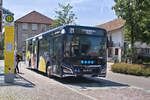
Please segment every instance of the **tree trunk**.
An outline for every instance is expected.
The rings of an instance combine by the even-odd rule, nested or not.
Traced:
[[[134,35],[133,26],[131,26],[131,63],[134,63],[135,62],[135,58],[134,45]]]

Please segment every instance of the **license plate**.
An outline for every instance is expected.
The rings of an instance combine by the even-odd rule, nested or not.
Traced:
[[[101,65],[89,65],[88,67],[90,68],[91,67],[101,67]]]
[[[91,77],[92,75],[85,74],[82,76],[87,77]]]
[[[91,69],[83,69],[83,72],[91,72],[93,70]]]

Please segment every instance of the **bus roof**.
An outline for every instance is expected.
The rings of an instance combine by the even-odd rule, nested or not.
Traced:
[[[73,25],[62,25],[64,26],[60,26],[56,28],[54,28],[45,32],[43,32],[33,37],[31,37],[25,40],[27,41],[35,38],[49,33],[52,32],[59,30],[61,30],[67,27],[81,28],[94,29],[98,30],[102,30],[107,31],[105,29],[101,28],[93,27],[89,26],[85,26]]]

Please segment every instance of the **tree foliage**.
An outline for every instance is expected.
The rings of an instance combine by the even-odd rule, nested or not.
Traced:
[[[75,21],[77,18],[73,12],[72,9],[73,7],[69,4],[65,5],[59,4],[60,10],[57,10],[55,11],[56,15],[57,15],[55,20],[53,21],[52,26],[54,28],[62,25],[71,24],[75,24]]]
[[[115,11],[117,15],[118,16],[122,18],[126,21],[125,24],[125,32],[128,40],[131,40],[131,31],[135,32],[134,33],[134,41],[138,41],[145,42],[148,44],[150,43],[150,14],[150,0],[114,0],[116,3],[114,7],[113,8]]]
[[[131,42],[132,54],[132,59],[134,56],[134,43],[137,41],[146,42],[148,45],[150,42],[150,9],[149,11],[150,7],[150,0],[114,0],[116,4],[115,4],[113,8],[115,11],[117,16],[123,18],[125,21],[125,33],[126,39],[130,41]]]

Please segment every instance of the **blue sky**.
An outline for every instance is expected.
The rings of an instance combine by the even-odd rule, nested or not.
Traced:
[[[56,15],[54,11],[57,7],[58,9],[58,3],[65,4],[70,3],[73,7],[73,9],[72,9],[76,15],[78,19],[77,19],[76,23],[81,25],[85,25],[92,26],[102,24],[111,20],[117,18],[114,11],[113,12],[112,7],[115,3],[114,4],[114,0],[3,0],[3,8],[4,6],[7,10],[8,9],[15,14],[15,20],[34,10],[35,10],[53,19],[54,19]]]

